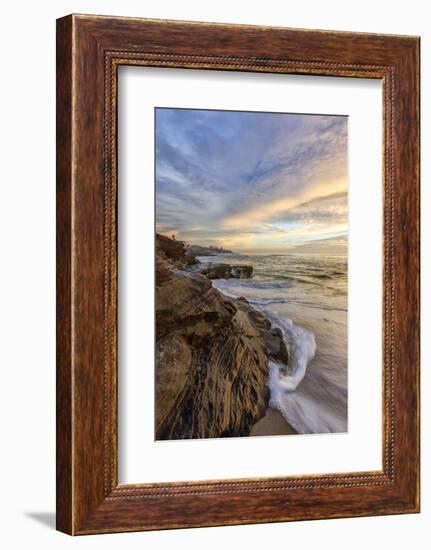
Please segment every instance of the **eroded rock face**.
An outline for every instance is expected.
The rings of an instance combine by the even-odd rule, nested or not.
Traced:
[[[228,299],[213,287],[210,280],[198,273],[191,273],[182,269],[187,264],[186,253],[162,239],[156,239],[156,439],[203,438],[248,435],[252,425],[264,416],[269,397],[266,384],[268,376],[268,360],[271,353],[280,354],[281,344],[277,347],[277,334],[271,334],[271,324],[264,315],[250,306],[247,301]]]
[[[199,264],[199,261],[192,255],[190,250],[186,248],[185,244],[181,241],[174,240],[162,235],[158,234],[156,236],[156,257],[159,256],[164,259],[168,259],[175,266],[181,268],[192,265]]]

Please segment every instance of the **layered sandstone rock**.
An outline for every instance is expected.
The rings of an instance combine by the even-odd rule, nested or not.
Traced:
[[[186,247],[181,243],[157,235],[156,245],[156,439],[200,438],[248,435],[252,425],[264,416],[269,396],[267,385],[269,356],[284,356],[283,340],[271,327],[270,323],[264,315],[251,307],[246,300],[235,300],[229,299],[212,287],[211,281],[200,274],[183,270],[188,263]]]

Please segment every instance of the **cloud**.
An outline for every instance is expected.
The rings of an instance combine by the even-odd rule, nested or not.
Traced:
[[[222,244],[233,243],[241,250],[257,247],[289,247],[304,241],[337,234],[347,229],[347,118],[338,116],[303,115],[170,109],[156,109],[156,211],[157,229],[162,232],[175,232],[179,238],[202,244]]]
[[[348,247],[347,235],[342,235],[337,238],[328,238],[317,241],[301,244],[294,246],[290,249],[290,252],[301,254],[319,254],[343,256],[347,256],[347,245]]]

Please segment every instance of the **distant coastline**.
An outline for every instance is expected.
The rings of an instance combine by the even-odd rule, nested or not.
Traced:
[[[203,246],[192,244],[187,246],[188,250],[195,256],[213,256],[221,254],[234,254],[231,250],[224,249],[223,247],[209,246]]]

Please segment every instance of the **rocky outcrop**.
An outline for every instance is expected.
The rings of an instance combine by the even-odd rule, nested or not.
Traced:
[[[200,273],[210,279],[231,278],[231,267],[229,264],[221,263],[216,264],[209,264],[204,267],[200,269]]]
[[[200,269],[200,273],[204,275],[209,279],[218,279],[222,278],[226,279],[231,278],[251,278],[253,274],[253,267],[246,265],[237,265],[231,266],[230,264],[222,263],[210,263]]]
[[[197,256],[214,256],[220,254],[231,254],[232,251],[224,249],[220,247],[211,246],[207,247],[196,245],[188,245],[188,249],[192,255]]]
[[[264,416],[269,396],[266,384],[268,376],[268,360],[270,356],[280,356],[283,344],[281,336],[272,329],[269,320],[261,313],[250,306],[246,300],[233,300],[227,298],[213,287],[210,280],[198,273],[184,270],[188,261],[186,248],[175,245],[157,236],[156,245],[156,439],[203,438],[248,435],[252,425]]]
[[[253,267],[248,265],[236,265],[231,267],[232,278],[233,277],[242,279],[247,278],[251,278],[253,275]]]
[[[287,348],[284,341],[281,329],[274,327],[265,334],[265,342],[269,351],[270,355],[276,360],[281,362],[287,365],[288,361],[288,353]]]
[[[170,262],[177,267],[182,268],[186,266],[198,264],[199,262],[191,253],[189,248],[187,248],[183,242],[175,240],[159,234],[156,234],[156,257],[158,255],[165,259],[169,258]]]

